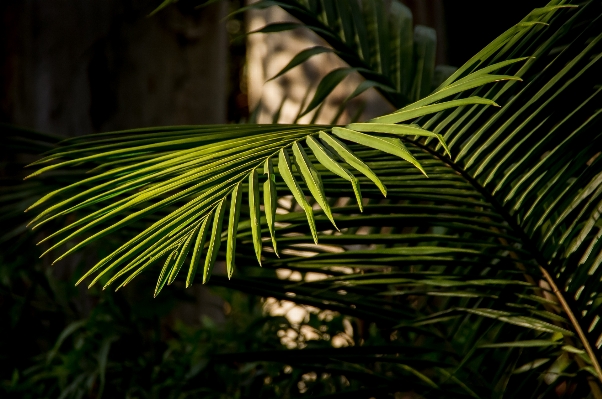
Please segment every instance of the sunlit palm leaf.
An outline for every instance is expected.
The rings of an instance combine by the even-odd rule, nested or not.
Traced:
[[[303,148],[305,138],[322,136],[324,146],[336,145],[332,152],[323,153],[322,161],[331,166],[336,162],[358,158],[339,139],[354,142],[398,156],[424,172],[423,168],[399,138],[416,135],[441,136],[412,126],[375,124],[351,124],[346,128],[319,126],[288,126],[284,125],[250,126],[183,127],[164,132],[132,135],[125,133],[90,137],[89,141],[67,141],[63,147],[34,164],[39,165],[59,161],[36,171],[31,176],[58,168],[87,162],[99,169],[109,163],[108,170],[49,194],[31,207],[35,207],[51,199],[62,198],[33,219],[34,227],[75,210],[82,215],[77,221],[45,238],[44,241],[60,237],[47,251],[51,251],[75,238],[82,240],[59,256],[57,260],[125,226],[180,203],[185,203],[152,224],[93,267],[83,278],[99,271],[101,276],[125,265],[118,274],[122,275],[125,271],[137,274],[169,250],[186,251],[201,221],[210,214],[214,215],[214,230],[220,225],[226,197],[248,177],[249,181],[247,188],[256,254],[260,261],[260,252],[258,228],[260,188],[257,169],[263,167],[268,158],[279,157],[278,172],[297,201],[304,208],[310,227],[314,225],[312,209],[304,195],[312,194],[326,214],[330,213],[320,176]],[[204,271],[206,280],[215,261],[214,242],[219,239],[213,231]],[[510,76],[486,74],[475,78],[479,85],[516,78]],[[432,95],[433,102],[456,93],[465,86],[461,84],[443,89]],[[362,173],[372,174],[359,159],[348,164]],[[388,134],[388,137],[364,133],[366,131]],[[177,261],[173,267],[176,275],[182,263]],[[302,181],[309,190],[305,193],[298,184]],[[334,153],[342,156],[338,161],[330,156]],[[318,241],[316,230],[312,228],[314,241]],[[292,162],[286,147],[292,147]],[[423,101],[428,105],[430,96]],[[294,177],[299,172],[302,179]],[[234,231],[228,234],[233,239]],[[355,189],[359,195],[359,185]]]

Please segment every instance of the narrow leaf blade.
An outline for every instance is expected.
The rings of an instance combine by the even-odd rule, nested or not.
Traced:
[[[374,172],[342,142],[323,131],[322,130],[319,134],[320,139],[337,153],[343,160],[370,179],[380,190],[386,198],[387,190],[385,186]]]
[[[216,260],[221,243],[221,237],[223,218],[225,212],[224,199],[218,203],[215,211],[215,215],[213,220],[212,233],[211,238],[209,243],[205,260],[203,279],[203,284],[208,282],[214,265]]]
[[[287,149],[282,148],[279,153],[279,160],[278,169],[283,179],[296,200],[302,207],[306,215],[311,231],[315,243],[318,242],[316,227],[312,209],[293,175],[292,167]]]
[[[264,183],[264,209],[269,230],[275,254],[278,256],[277,243],[275,235],[275,229],[274,225],[277,205],[277,194],[273,164],[271,158],[267,158],[264,164],[264,174],[268,174],[267,179]]]
[[[195,275],[199,265],[202,252],[204,248],[207,234],[213,214],[211,212],[205,219],[201,225],[196,238],[195,245],[193,249],[193,253],[186,282],[186,286],[187,288],[193,283]]]
[[[341,138],[379,150],[399,157],[411,163],[415,166],[426,176],[426,173],[420,164],[407,149],[403,143],[398,139],[375,136],[364,134],[350,129],[334,127],[332,130],[333,134]]]
[[[351,182],[360,210],[363,211],[362,198],[358,180],[354,175],[336,161],[332,153],[327,149],[318,143],[316,139],[309,135],[306,140],[308,145],[317,159],[322,165],[335,174]]]
[[[242,196],[241,183],[239,183],[233,190],[231,196],[231,204],[229,216],[226,261],[228,279],[230,279],[233,273],[234,267],[234,262],[236,247],[236,233],[239,220]]]
[[[319,175],[309,160],[306,153],[298,142],[293,143],[293,153],[295,158],[295,162],[305,182],[311,193],[318,203],[320,205],[331,222],[336,227],[330,206],[328,204],[321,179]]]
[[[260,214],[258,173],[256,169],[253,169],[249,176],[249,201],[250,215],[252,231],[253,243],[256,256],[259,263],[261,266],[261,252],[262,248],[261,237]]]

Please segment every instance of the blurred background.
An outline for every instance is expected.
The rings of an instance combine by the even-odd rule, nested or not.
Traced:
[[[73,286],[76,279],[102,255],[102,247],[51,267],[25,233],[26,216],[22,212],[34,196],[51,188],[32,183],[31,194],[11,198],[12,189],[25,175],[20,168],[63,137],[154,126],[254,122],[292,123],[318,78],[343,64],[333,53],[320,54],[282,77],[266,83],[302,49],[324,43],[311,32],[301,30],[244,37],[244,33],[272,22],[290,21],[291,17],[277,7],[225,17],[245,5],[245,0],[224,0],[199,9],[200,0],[181,0],[149,17],[160,2],[147,0],[3,0],[0,4],[0,177],[2,184],[0,254],[0,397],[43,398],[257,397],[268,389],[291,389],[271,379],[268,364],[211,363],[209,354],[264,348],[301,347],[322,342],[326,345],[353,339],[353,324],[342,316],[294,306],[268,298],[258,298],[221,288],[194,287],[185,291],[182,286],[169,287],[156,300],[143,277],[118,294]],[[457,67],[543,1],[512,0],[501,3],[473,0],[403,0],[414,14],[414,23],[433,27],[437,33],[436,64]],[[360,81],[359,75],[347,78],[329,97],[324,107],[301,118],[301,122],[340,123],[390,112],[391,106],[370,89],[340,110],[340,104]]]
[[[0,121],[51,133],[71,136],[97,132],[163,125],[236,122],[247,117],[262,96],[276,102],[285,96],[293,101],[305,92],[303,85],[341,64],[334,56],[319,55],[311,66],[303,66],[267,85],[263,85],[302,48],[317,44],[320,39],[311,33],[299,30],[271,35],[251,35],[247,41],[240,37],[242,33],[262,26],[266,22],[291,20],[282,9],[276,7],[247,14],[238,14],[225,22],[226,15],[244,5],[245,0],[221,1],[200,9],[196,7],[202,0],[181,0],[151,17],[146,17],[160,1],[146,0],[4,0],[1,6],[0,48],[2,75],[0,96]],[[508,21],[516,22],[543,1],[514,0],[498,4],[474,0],[403,0],[414,14],[414,23],[435,28],[437,32],[437,64],[459,66],[508,27]],[[278,96],[269,91],[276,84],[283,87]],[[341,87],[340,93],[335,93],[333,101],[345,94],[345,87]],[[297,91],[287,88],[298,83]]]

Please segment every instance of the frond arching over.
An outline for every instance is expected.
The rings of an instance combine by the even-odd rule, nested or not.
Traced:
[[[146,221],[153,215],[153,223],[99,262],[83,278],[98,273],[93,283],[109,272],[114,274],[105,285],[113,283],[119,277],[136,275],[161,257],[188,251],[194,234],[201,234],[199,226],[205,218],[214,218],[213,233],[206,246],[213,249],[222,238],[215,229],[221,226],[226,207],[224,203],[235,188],[246,193],[250,219],[254,227],[255,246],[258,260],[261,250],[259,233],[260,189],[259,176],[273,168],[284,181],[288,190],[303,208],[310,226],[315,226],[313,209],[304,196],[310,195],[335,224],[317,165],[336,173],[353,184],[356,198],[362,198],[355,174],[359,173],[368,177],[385,193],[385,187],[371,170],[345,143],[356,143],[397,156],[409,162],[424,173],[424,169],[407,148],[402,139],[406,137],[433,137],[445,145],[441,136],[412,124],[396,124],[393,119],[385,123],[352,124],[346,127],[267,125],[236,125],[201,127],[178,127],[148,132],[119,132],[66,141],[63,146],[34,164],[53,163],[34,172],[31,176],[70,165],[86,163],[94,165],[93,176],[50,193],[31,207],[54,201],[33,219],[34,228],[55,218],[76,211],[80,215],[76,221],[44,238],[57,240],[47,251],[51,251],[77,237],[80,241],[57,258],[57,260],[123,227]],[[466,89],[503,80],[517,80],[515,76],[477,72],[442,88],[415,105],[411,105],[390,116],[404,122],[409,111],[420,109],[415,115],[431,112],[428,105],[459,93]],[[182,265],[183,257],[176,261],[175,256],[164,267],[171,283]],[[452,103],[454,107],[476,104],[495,105],[492,101],[474,97]],[[237,226],[237,217],[229,217],[228,229],[234,230],[227,235],[234,239]],[[215,257],[211,252],[211,260],[205,268],[210,271]],[[263,203],[265,209],[273,214],[273,205]],[[317,231],[312,227],[314,242],[318,241]],[[276,185],[262,185],[268,190],[274,190]],[[264,198],[276,198],[276,193],[268,193]]]

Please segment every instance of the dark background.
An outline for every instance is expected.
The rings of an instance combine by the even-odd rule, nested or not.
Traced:
[[[244,0],[226,1],[201,9],[195,9],[196,1],[181,1],[150,18],[145,17],[160,1],[138,0],[3,0],[0,5],[0,31],[0,121],[58,134],[73,135],[159,125],[217,123],[237,120],[247,115],[244,93],[240,91],[245,49],[244,41],[231,42],[241,31],[229,31],[221,20],[228,11],[238,8]],[[498,35],[525,16],[533,7],[545,5],[544,1],[516,0],[500,3],[476,0],[403,0],[413,10],[415,22],[437,28],[439,42],[438,63],[459,66]]]

